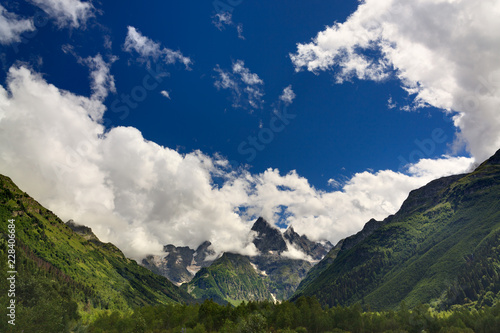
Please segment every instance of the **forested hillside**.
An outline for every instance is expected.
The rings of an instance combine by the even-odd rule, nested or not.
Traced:
[[[316,296],[324,306],[349,305],[357,302],[368,305],[374,309],[389,309],[397,307],[402,301],[412,307],[420,303],[428,303],[442,308],[454,304],[491,304],[500,298],[500,261],[499,256],[500,238],[500,151],[470,174],[438,179],[411,193],[397,214],[386,219],[367,237],[351,248],[344,245],[331,251],[336,251],[333,261],[330,254],[325,260],[331,260],[323,269],[313,278],[307,278],[293,299],[297,299],[300,295]]]
[[[50,211],[44,208],[27,194],[18,189],[10,179],[0,175],[0,269],[2,290],[7,290],[7,270],[7,246],[8,234],[7,225],[9,219],[15,219],[15,269],[17,273],[16,285],[17,321],[26,332],[58,332],[60,328],[71,323],[81,315],[90,314],[96,309],[108,309],[127,310],[139,306],[189,301],[193,298],[175,286],[165,278],[151,272],[134,261],[126,258],[120,250],[110,243],[102,243],[86,228],[79,233],[75,232]],[[1,304],[7,304],[7,293],[2,292],[0,296]],[[2,320],[0,324],[1,331],[7,331],[6,321]]]

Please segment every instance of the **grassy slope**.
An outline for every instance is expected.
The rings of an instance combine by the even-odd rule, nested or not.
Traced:
[[[202,268],[190,282],[182,285],[183,289],[188,291],[193,297],[201,299],[212,299],[216,302],[222,304],[229,302],[233,304],[237,304],[244,300],[271,300],[272,297],[267,288],[265,280],[258,274],[252,266],[248,257],[236,254],[229,253],[225,253],[210,266],[206,268]]]
[[[18,189],[14,183],[8,178],[0,175],[0,238],[5,239],[8,219],[14,218],[16,222],[17,250],[43,271],[53,275],[62,276],[73,285],[73,296],[78,303],[97,308],[124,309],[147,304],[154,304],[174,302],[181,302],[192,299],[188,294],[182,291],[165,278],[152,273],[132,260],[126,258],[120,250],[110,243],[102,243],[96,239],[86,239],[74,232],[50,211],[44,208],[25,193]]]
[[[497,239],[500,228],[500,167],[497,163],[498,155],[495,160],[485,163],[469,175],[452,177],[433,182],[421,189],[412,192],[400,211],[389,221],[362,242],[344,252],[340,252],[334,262],[323,271],[293,298],[303,295],[315,295],[322,303],[331,305],[340,304],[345,305],[360,302],[368,304],[375,309],[394,308],[403,300],[410,306],[439,299],[443,303],[450,303],[446,298],[451,288],[466,274],[468,262],[467,258],[484,252],[484,244],[498,244]],[[481,260],[491,266],[490,276],[485,278],[486,287],[461,285],[462,289],[474,289],[478,300],[491,284],[493,294],[500,270],[498,258],[492,257],[488,261],[476,256],[476,260]]]

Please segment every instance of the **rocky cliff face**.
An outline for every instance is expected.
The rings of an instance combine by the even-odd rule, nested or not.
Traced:
[[[263,218],[259,217],[252,227],[251,230],[256,232],[257,234],[253,241],[254,244],[261,254],[274,254],[272,253],[280,254],[287,250],[287,246],[283,237],[282,233],[277,229],[273,227]]]
[[[212,248],[210,242],[206,241],[199,246],[196,250],[191,249],[188,247],[177,247],[171,244],[164,246],[165,255],[151,255],[143,259],[142,263],[145,267],[158,274],[166,277],[175,284],[179,285],[183,283],[191,281],[194,276],[201,268],[210,266],[215,258],[215,252]]]
[[[314,242],[308,239],[307,236],[298,234],[294,231],[293,227],[290,226],[286,231],[283,236],[287,240],[294,246],[309,256],[314,260],[320,260],[334,247],[328,240],[322,243]]]

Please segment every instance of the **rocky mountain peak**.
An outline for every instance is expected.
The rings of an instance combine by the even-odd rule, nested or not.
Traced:
[[[201,244],[200,244],[196,250],[193,255],[195,263],[200,263],[200,264],[206,261],[207,257],[214,256],[216,253],[211,246],[211,242],[207,241],[206,241]]]
[[[292,237],[298,236],[300,237],[294,230],[292,226],[289,226],[285,232],[284,235],[286,238],[287,236]]]
[[[259,217],[252,227],[251,230],[256,232],[257,234],[253,242],[257,249],[263,254],[271,253],[275,252],[279,254],[287,250],[287,246],[284,240],[281,232],[276,228],[272,226],[263,218]]]
[[[274,229],[268,221],[262,217],[259,217],[253,225],[251,229],[252,231],[263,232],[265,232]]]
[[[199,245],[196,251],[186,246],[182,247],[183,246],[178,247],[172,244],[165,245],[163,249],[165,254],[161,255],[151,255],[142,260],[142,265],[158,274],[163,275],[176,284],[179,285],[185,282],[189,282],[202,267],[208,267],[214,260],[208,260],[216,254],[212,248],[210,242],[206,241]]]
[[[325,244],[314,242],[310,240],[304,235],[300,235],[294,231],[293,227],[291,226],[284,232],[284,238],[290,242],[294,246],[315,260],[321,260],[328,252],[333,246],[330,242],[325,242]]]

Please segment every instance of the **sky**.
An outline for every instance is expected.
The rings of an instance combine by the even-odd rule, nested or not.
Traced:
[[[209,239],[217,250],[255,254],[249,229],[259,215],[283,230],[291,224],[295,230],[314,240],[328,240],[334,243],[356,232],[371,218],[382,219],[396,212],[411,191],[441,176],[468,172],[500,148],[500,20],[500,2],[492,0],[478,1],[466,0],[267,1],[225,0],[191,2],[151,1],[146,4],[135,1],[30,0],[26,1],[0,1],[0,173],[11,177],[17,185],[63,219],[90,226],[101,240],[115,243],[128,256],[139,260],[147,254],[159,254],[165,244],[195,247]]]

